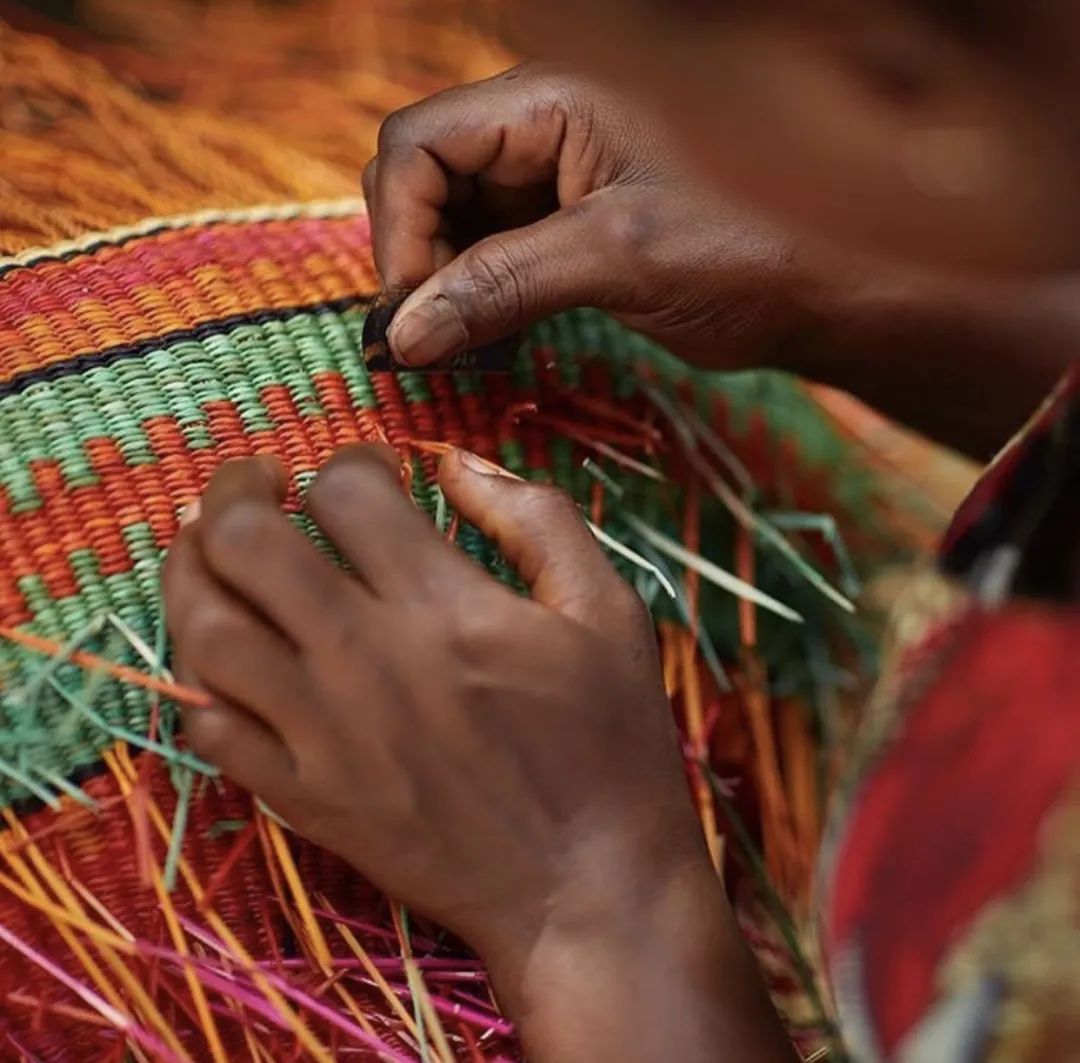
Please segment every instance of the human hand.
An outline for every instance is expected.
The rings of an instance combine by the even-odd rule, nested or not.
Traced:
[[[531,600],[514,595],[439,536],[402,490],[397,456],[385,446],[345,450],[324,468],[307,494],[307,508],[353,570],[338,570],[283,515],[280,470],[268,458],[227,463],[202,499],[199,518],[182,530],[170,551],[164,577],[168,623],[182,674],[212,695],[213,707],[188,711],[184,726],[191,748],[262,798],[302,834],[337,852],[390,894],[447,926],[475,946],[508,984],[515,984],[537,941],[570,924],[603,925],[620,895],[636,919],[689,868],[710,870],[683,776],[671,713],[661,684],[653,628],[640,600],[608,564],[571,499],[556,490],[494,474],[481,460],[455,453],[442,462],[439,481],[451,506],[490,535],[531,589]]]
[[[796,336],[815,327],[818,287],[803,274],[793,245],[774,231],[694,187],[679,171],[656,128],[635,106],[583,79],[540,66],[523,66],[488,81],[451,90],[391,115],[381,130],[378,154],[363,174],[376,264],[388,291],[413,291],[388,333],[392,351],[403,364],[426,366],[502,338],[544,316],[579,305],[602,308],[695,364],[738,369],[763,362],[779,366]]]

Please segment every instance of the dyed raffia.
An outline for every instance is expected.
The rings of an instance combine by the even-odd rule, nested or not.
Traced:
[[[0,16],[20,27],[54,34],[67,46],[99,59],[127,84],[136,84],[155,99],[237,119],[243,128],[260,127],[312,158],[358,172],[374,151],[381,117],[443,88],[488,77],[512,64],[514,58],[477,23],[492,23],[494,12],[486,15],[487,0],[301,0],[115,0],[81,0],[50,19],[33,0],[0,0]]]
[[[434,454],[447,444],[465,446],[519,475],[552,478],[571,490],[595,520],[640,555],[650,545],[631,534],[633,513],[671,536],[693,542],[703,533],[679,514],[701,484],[667,415],[702,416],[730,440],[739,397],[700,380],[689,407],[680,396],[684,374],[660,352],[595,313],[570,314],[537,329],[514,377],[367,376],[358,353],[366,299],[374,292],[366,218],[344,203],[187,222],[175,218],[0,262],[0,623],[152,672],[164,663],[148,653],[161,639],[158,570],[183,506],[195,498],[222,460],[255,453],[275,454],[286,464],[299,491],[336,447],[359,440],[388,439],[412,462],[414,496],[433,516],[440,506],[432,481]],[[174,743],[175,709],[142,686],[93,674],[57,655],[51,661],[10,643],[0,646],[0,796],[21,814],[1,843],[7,868],[0,876],[0,921],[19,941],[58,960],[151,1037],[167,1031],[191,1058],[204,1058],[220,1040],[229,1058],[316,1049],[297,1033],[300,1015],[319,1044],[361,1046],[373,1037],[412,1058],[418,1033],[371,979],[356,951],[393,970],[404,1000],[411,996],[398,947],[388,954],[386,903],[334,860],[295,840],[275,848],[252,800],[218,781]],[[768,693],[725,693],[703,662],[704,646],[682,623],[699,615],[702,633],[728,659],[757,650],[737,627],[735,600],[707,597],[699,578],[676,575],[682,606],[667,599],[653,573],[617,556],[664,620],[668,686],[687,733],[689,771],[717,858],[724,820],[699,759],[762,790],[757,799],[736,796],[787,898],[804,890],[816,841],[818,797],[784,791],[814,766],[807,723],[786,725],[776,740],[765,717],[757,719],[759,748],[723,737],[727,718],[769,703]],[[114,1023],[73,1008],[72,994],[26,958],[0,968],[11,1035],[42,1058],[89,1059],[121,1039]],[[500,1020],[476,989],[483,974],[458,949],[429,945],[421,956],[433,969],[434,1014],[454,1017],[444,1035],[456,1053],[478,1036],[488,1054],[509,1049]],[[795,570],[775,569],[763,588],[797,609],[821,638],[835,611]],[[776,460],[762,424],[752,418],[734,437],[742,460],[759,479]],[[792,507],[831,505],[828,476],[791,474],[783,488]],[[733,525],[719,502],[696,497],[694,508],[722,541]],[[456,540],[480,562],[501,571],[490,545],[465,527]],[[587,456],[621,484],[621,497],[605,493],[581,463]],[[304,1002],[297,1004],[256,979],[260,963]],[[790,643],[784,652],[795,688],[804,678]],[[295,861],[304,896],[295,892],[281,853]],[[334,913],[364,925],[346,937]],[[784,781],[778,754],[796,765]]]
[[[536,328],[513,377],[367,376],[358,352],[365,307],[376,287],[363,211],[346,195],[355,177],[304,162],[304,153],[221,117],[173,108],[167,118],[88,63],[47,42],[0,30],[4,93],[5,172],[0,197],[0,322],[0,627],[44,639],[57,653],[0,640],[0,1058],[59,1060],[505,1059],[518,1053],[475,959],[437,930],[399,911],[334,858],[294,837],[182,748],[175,704],[146,685],[83,667],[91,653],[168,685],[158,574],[180,512],[228,457],[274,453],[293,476],[292,508],[324,458],[346,442],[387,438],[411,464],[414,497],[458,544],[502,579],[514,578],[482,537],[444,513],[432,478],[439,451],[463,445],[518,475],[553,480],[573,493],[657,614],[668,694],[685,736],[688,776],[708,839],[779,1001],[808,1049],[829,1035],[800,930],[850,671],[859,672],[864,632],[806,574],[809,560],[831,584],[844,585],[843,543],[867,563],[895,515],[802,388],[779,377],[695,378],[652,346],[597,313],[572,313]],[[796,624],[721,591],[701,552],[803,618]],[[796,521],[788,555],[759,514],[769,509],[835,514],[840,523]]]

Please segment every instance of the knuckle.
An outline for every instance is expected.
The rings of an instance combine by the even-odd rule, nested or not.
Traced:
[[[580,525],[584,523],[581,510],[570,494],[561,488],[548,484],[522,484],[518,501],[519,513],[525,520],[533,520],[551,525],[558,524],[573,524]]]
[[[414,104],[392,113],[384,119],[380,128],[377,140],[379,155],[391,154],[396,151],[409,146],[413,141],[413,132],[416,122],[416,109],[418,105]]]
[[[620,643],[635,649],[635,654],[655,655],[657,651],[656,629],[652,615],[642,599],[629,583],[616,575],[613,579],[614,585],[604,599],[612,619],[611,629],[620,633]]]
[[[623,262],[627,258],[634,262],[651,262],[659,243],[661,224],[659,209],[644,197],[620,196],[603,210],[597,212],[597,236],[610,255],[617,255]]]
[[[216,567],[231,567],[239,561],[246,561],[264,550],[272,538],[275,525],[281,517],[277,512],[262,504],[246,500],[239,500],[229,504],[213,521],[209,522],[203,532],[203,545],[208,560]]]
[[[449,607],[449,614],[443,618],[442,628],[444,640],[454,661],[467,664],[483,664],[490,661],[506,631],[505,616],[491,603],[465,599]]]
[[[236,643],[244,635],[245,625],[236,612],[217,603],[209,602],[192,610],[182,641],[184,663],[199,673],[213,674],[222,663],[231,659]]]
[[[542,73],[543,67],[541,63],[533,61],[520,63],[508,69],[497,75],[494,80],[500,84],[511,84],[516,85],[524,81],[534,80]]]
[[[632,632],[651,631],[653,624],[651,615],[644,601],[634,588],[613,570],[611,585],[605,596],[615,615],[621,619]]]
[[[229,729],[223,717],[212,708],[208,708],[186,712],[183,718],[183,730],[187,746],[200,758],[212,764],[218,764],[228,750],[230,742]]]
[[[520,252],[516,254],[504,239],[494,236],[476,248],[466,252],[462,262],[470,302],[492,326],[512,327],[521,319],[526,303],[525,292],[533,273],[527,262],[523,262]]]
[[[327,609],[322,633],[320,651],[326,660],[333,662],[335,666],[340,666],[340,661],[354,660],[361,645],[361,632],[355,611],[349,608]]]

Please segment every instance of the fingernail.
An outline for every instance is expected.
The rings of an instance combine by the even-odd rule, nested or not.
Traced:
[[[179,521],[180,527],[186,527],[192,524],[199,519],[201,512],[201,501],[197,499],[184,508],[180,515]]]
[[[462,463],[471,471],[479,475],[490,477],[502,476],[502,469],[469,451],[459,450],[458,454]]]
[[[447,297],[435,294],[412,309],[407,304],[399,313],[389,329],[388,336],[392,350],[399,361],[406,365],[426,365],[451,357],[465,350],[468,342],[468,336],[463,321]]]

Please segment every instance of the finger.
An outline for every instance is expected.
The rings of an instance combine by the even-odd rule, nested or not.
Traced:
[[[214,765],[237,784],[261,797],[274,807],[280,808],[288,804],[294,792],[295,767],[293,759],[283,741],[271,730],[240,707],[221,701],[217,701],[207,708],[186,710],[183,716],[183,727],[188,746],[202,759]]]
[[[376,177],[378,169],[378,158],[372,158],[362,171],[361,182],[363,197],[369,221],[369,226],[374,227],[374,218],[378,211],[376,184]],[[386,285],[376,261],[375,266],[380,279],[380,286],[385,289]]]
[[[403,491],[400,476],[400,461],[396,453],[384,444],[354,446],[342,450],[326,464],[307,493],[306,505],[310,513],[370,591],[380,598],[422,597],[463,580],[474,581],[479,574],[463,555],[443,541],[428,518],[420,512]]]
[[[185,531],[175,539],[164,567],[163,582],[167,625],[170,632],[178,671],[188,683],[244,706],[287,739],[296,734],[307,724],[308,689],[299,656],[290,644],[247,609],[209,574],[193,534]]]
[[[421,274],[416,277],[417,283],[452,260],[456,252],[453,243],[449,218],[444,213],[440,218],[439,226],[431,240],[430,251],[430,263],[425,262]],[[370,222],[374,226],[374,219],[379,215],[378,194],[378,159],[374,158],[368,163],[362,174],[362,188]],[[448,180],[448,194],[446,208],[448,212],[461,198],[462,179],[451,176]],[[393,284],[388,284],[375,262],[383,290],[402,287],[403,279],[397,278]],[[465,185],[471,185],[466,179]]]
[[[534,184],[554,179],[566,121],[556,101],[557,88],[510,73],[487,81],[449,90],[391,115],[380,129],[377,162],[369,179],[372,209],[372,241],[376,265],[388,289],[408,289],[416,286],[433,273],[432,242],[452,193],[451,178],[483,174],[508,187]],[[550,96],[553,106],[540,105]]]
[[[197,500],[184,508],[180,518],[180,531],[168,548],[161,573],[163,612],[166,628],[170,641],[170,668],[176,681],[183,686],[194,688],[198,686],[197,677],[176,651],[175,639],[194,598],[188,593],[194,582],[193,574],[204,567],[194,533],[189,530],[198,518],[201,503]]]
[[[365,167],[362,173],[361,180],[362,190],[366,206],[370,212],[374,210],[373,202],[375,197],[376,177],[378,166],[377,158],[372,158]]]
[[[587,526],[578,506],[564,493],[552,487],[519,481],[492,471],[479,458],[459,450],[448,455],[440,465],[439,481],[447,500],[461,516],[489,536],[525,582],[536,601],[590,626],[600,627],[611,613],[612,598],[630,592],[608,561]]]
[[[351,606],[357,588],[290,523],[280,507],[284,489],[280,467],[267,459],[246,459],[226,463],[213,478],[202,499],[199,520],[195,526],[202,553],[211,573],[300,647],[318,643],[326,633],[335,614]]]
[[[600,195],[560,211],[532,225],[483,239],[441,268],[406,299],[389,329],[388,339],[394,355],[403,365],[424,366],[444,361],[468,349],[481,347],[503,338],[546,316],[577,306],[609,306],[620,300],[621,282],[613,275],[611,255],[604,250],[609,241],[607,210],[596,206],[602,202]]]

